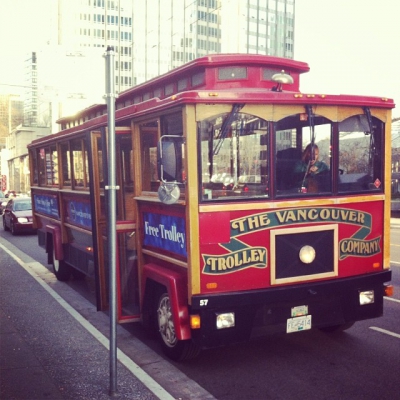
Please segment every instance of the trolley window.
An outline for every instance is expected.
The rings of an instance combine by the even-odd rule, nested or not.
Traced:
[[[89,183],[88,164],[88,158],[87,151],[85,147],[84,140],[80,139],[75,139],[70,142],[70,147],[72,155],[73,176],[74,188],[80,189],[81,188],[88,188]]]
[[[158,128],[159,125],[158,120],[142,124],[140,127],[141,158],[141,164],[142,186],[142,190],[146,192],[156,192],[159,186],[157,171],[157,152]]]
[[[359,115],[347,119],[339,123],[339,181],[338,188],[339,192],[345,192],[382,191],[384,181],[382,163],[382,123],[375,118],[371,118],[371,125],[368,121],[368,118],[364,115]]]
[[[61,159],[62,177],[62,185],[64,186],[68,186],[70,187],[72,182],[71,173],[71,163],[70,156],[69,143],[67,142],[65,143],[61,143],[60,148]]]
[[[268,175],[267,146],[268,125],[267,121],[253,115],[238,112],[240,106],[234,106],[231,112],[215,116],[199,122],[199,126],[201,170],[201,195],[203,201],[214,200],[223,200],[237,198],[268,197]]]
[[[59,181],[58,180],[58,169],[59,165],[58,160],[58,154],[57,149],[55,145],[49,147],[45,147],[37,149],[33,162],[37,165],[34,167],[38,169],[39,177],[39,186],[57,186]],[[35,180],[36,178],[36,172],[35,174]]]
[[[332,188],[331,159],[332,125],[330,121],[322,117],[314,116],[311,125],[307,114],[298,114],[285,118],[275,124],[276,157],[275,172],[276,192],[278,196],[303,195],[313,195],[331,192]]]

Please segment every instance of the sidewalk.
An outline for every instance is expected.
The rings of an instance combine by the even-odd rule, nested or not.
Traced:
[[[104,336],[108,334],[109,318],[104,313],[96,312],[93,305],[65,284],[57,281],[52,273],[0,237],[0,400],[19,399],[34,400],[83,399],[87,400],[116,399],[160,399],[164,400],[183,399],[214,399],[210,394],[144,345],[120,326],[117,326],[118,348],[117,391],[112,398],[109,394],[110,378],[108,339]],[[120,350],[122,344],[124,352]]]
[[[10,256],[0,249],[0,365],[0,396],[1,400],[12,399],[109,399],[109,351],[83,327],[31,276]],[[118,364],[118,392],[116,398],[143,399],[154,399],[158,398],[123,366]]]

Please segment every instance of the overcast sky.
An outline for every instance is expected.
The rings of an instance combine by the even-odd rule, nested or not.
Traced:
[[[393,98],[398,105],[393,111],[393,117],[400,117],[400,0],[296,0],[295,19],[295,59],[309,63],[310,72],[302,76],[300,89],[304,92],[339,94],[359,94]]]
[[[360,94],[393,98],[398,106],[393,112],[393,117],[400,117],[400,0],[296,0],[295,31],[295,60],[307,62],[311,68],[310,72],[302,76],[301,87],[302,92],[340,94]],[[0,91],[10,91],[4,84],[23,84],[23,66],[17,62],[34,43],[37,36],[41,36],[44,24],[39,20],[44,17],[43,12],[45,8],[37,5],[48,0],[0,0]]]

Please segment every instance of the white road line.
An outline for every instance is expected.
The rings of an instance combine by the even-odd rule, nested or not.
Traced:
[[[109,339],[107,338],[85,319],[48,285],[37,276],[33,272],[30,267],[38,267],[46,268],[38,262],[26,263],[0,243],[0,247],[25,269],[61,306],[106,348],[109,350]],[[117,359],[139,380],[151,391],[160,398],[167,400],[174,400],[174,397],[172,396],[160,385],[126,355],[119,348],[117,351]]]
[[[400,300],[389,297],[384,297],[385,300],[387,300],[400,303]]]
[[[386,334],[400,339],[400,334],[395,333],[378,327],[372,327],[374,326],[368,328],[370,328],[370,329]]]

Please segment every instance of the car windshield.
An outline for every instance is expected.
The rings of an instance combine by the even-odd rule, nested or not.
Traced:
[[[31,202],[27,201],[23,201],[25,202],[16,202],[14,205],[14,210],[17,211],[23,211],[30,210],[32,209]]]

